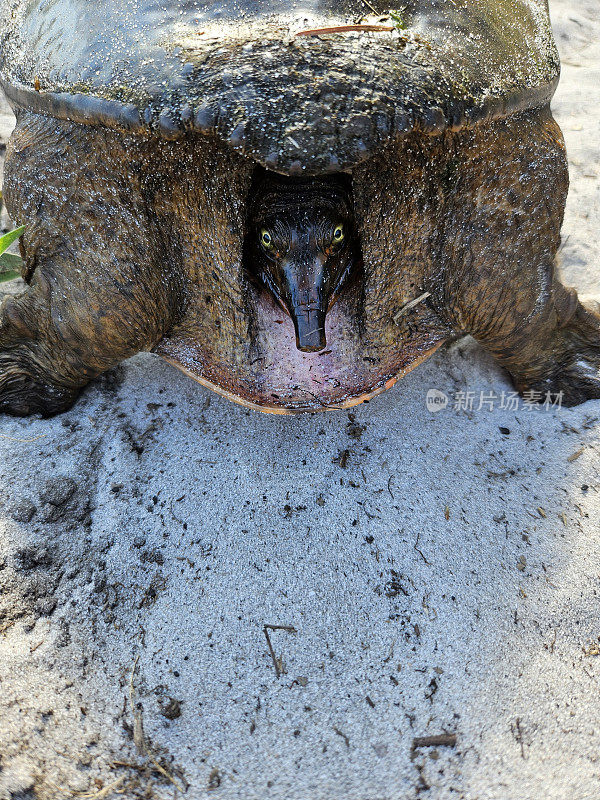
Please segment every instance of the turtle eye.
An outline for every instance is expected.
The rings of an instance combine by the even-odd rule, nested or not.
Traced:
[[[344,228],[342,224],[338,224],[334,229],[333,238],[334,243],[341,243],[344,238]]]
[[[270,250],[273,246],[273,241],[272,236],[268,230],[263,228],[260,232],[260,239],[261,243],[265,249]]]

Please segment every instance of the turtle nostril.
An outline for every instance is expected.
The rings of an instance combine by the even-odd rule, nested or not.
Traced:
[[[303,307],[292,310],[292,317],[296,333],[296,345],[299,350],[303,352],[316,352],[326,348],[325,325],[325,311],[320,308],[309,308]]]

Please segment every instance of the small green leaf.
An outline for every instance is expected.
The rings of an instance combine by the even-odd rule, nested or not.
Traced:
[[[22,226],[0,237],[0,284],[21,276],[22,262],[21,257],[15,254],[5,252],[7,248],[21,236],[26,227]]]
[[[406,24],[403,21],[400,15],[400,10],[390,10],[388,13],[395,25],[398,29],[403,30],[406,28]]]
[[[21,226],[0,237],[0,254],[4,253],[10,246],[14,242],[22,235],[25,229],[25,226]]]
[[[0,274],[9,271],[20,270],[22,266],[22,260],[20,256],[10,253],[3,253],[0,257]]]

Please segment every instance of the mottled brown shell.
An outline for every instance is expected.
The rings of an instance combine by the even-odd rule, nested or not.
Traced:
[[[548,103],[558,79],[559,64],[548,17],[547,0],[417,0],[401,3],[398,14],[374,16],[363,0],[305,0],[298,6],[277,0],[227,0],[206,4],[192,0],[31,0],[4,0],[0,13],[0,80],[12,104],[68,120],[134,131],[153,130],[171,138],[191,129],[212,133],[257,162],[281,172],[311,174],[351,168],[393,138],[411,131],[438,132]],[[360,30],[305,35],[306,31],[352,25]]]

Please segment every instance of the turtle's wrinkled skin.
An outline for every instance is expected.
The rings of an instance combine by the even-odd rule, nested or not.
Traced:
[[[102,5],[127,17],[113,37],[127,39],[134,9],[148,37],[145,50],[110,70],[104,57],[113,45],[104,35],[102,50],[76,39],[62,59],[76,74],[61,74],[40,17],[68,7],[86,17],[80,0],[57,0],[44,6],[12,0],[14,15],[0,20],[5,52],[0,74],[18,119],[6,156],[5,199],[14,221],[27,227],[22,243],[27,291],[0,306],[0,410],[15,414],[53,414],[68,408],[88,381],[140,350],[152,350],[203,384],[249,407],[279,413],[349,407],[384,391],[453,336],[469,332],[509,371],[519,392],[560,393],[568,405],[600,397],[600,316],[559,283],[554,269],[568,184],[564,142],[547,106],[559,75],[544,0],[417,0],[406,6],[407,32],[357,32],[293,38],[290,19],[258,13],[235,37],[191,43],[190,23],[163,22],[179,45],[176,53],[144,28],[150,0],[136,0],[127,11],[107,0]],[[333,98],[330,114],[317,112],[336,73],[323,65],[362,54],[367,43],[369,57]],[[354,22],[353,9],[325,7],[315,16],[321,26]],[[201,7],[191,0],[170,1],[186,14]],[[187,67],[188,90],[173,65]],[[256,107],[267,86],[273,103]],[[296,28],[319,26],[307,15]],[[150,64],[141,56],[161,52]],[[290,59],[295,70],[281,69]],[[221,97],[218,114],[211,104]]]

